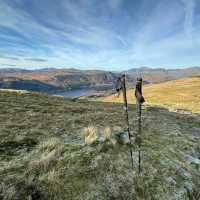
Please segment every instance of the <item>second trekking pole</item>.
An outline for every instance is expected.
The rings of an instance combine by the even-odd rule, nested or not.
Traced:
[[[130,153],[131,159],[132,169],[133,167],[133,161],[134,163],[133,157],[132,146],[131,139],[130,128],[129,123],[128,108],[127,100],[126,87],[126,77],[124,73],[121,77],[122,88],[123,96],[124,108],[123,106],[124,110],[124,114],[125,120],[126,130],[128,134],[130,147]]]

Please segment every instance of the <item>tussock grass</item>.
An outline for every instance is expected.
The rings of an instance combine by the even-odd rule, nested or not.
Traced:
[[[53,162],[57,159],[57,154],[56,150],[54,150],[48,153],[43,153],[40,158],[32,161],[28,164],[28,168],[27,172],[30,174],[32,173],[41,172],[41,170],[46,171],[50,168],[50,166],[52,163]]]
[[[62,153],[64,150],[64,146],[59,139],[55,138],[50,138],[49,140],[45,141],[44,141],[39,145],[39,149],[38,149],[40,157],[36,159],[29,162],[27,169],[27,174],[36,173],[43,171],[49,171],[49,168],[50,170],[52,164],[56,162],[60,157]]]
[[[38,178],[40,182],[45,184],[46,186],[47,184],[47,191],[46,191],[49,195],[50,199],[62,199],[64,188],[64,178],[63,180],[62,175],[59,170],[52,169],[51,171],[50,171],[46,174],[42,175]]]
[[[40,142],[39,149],[41,152],[50,152],[55,149],[61,146],[63,146],[62,142],[60,141],[61,140],[55,137],[51,137],[53,138],[48,138],[50,139],[43,141],[41,144]]]
[[[111,139],[112,137],[112,131],[110,127],[105,127],[104,131],[103,132],[105,140],[107,140],[107,141]]]
[[[92,144],[96,142],[98,138],[97,128],[93,126],[89,126],[85,128],[84,127],[82,134],[86,145],[87,143],[88,145]]]
[[[112,131],[111,127],[107,126],[106,127],[98,128],[93,126],[89,126],[85,128],[84,128],[82,132],[82,136],[84,140],[85,144],[90,145],[95,143],[101,140],[104,141],[111,141],[114,145],[116,142],[113,136],[113,129]]]

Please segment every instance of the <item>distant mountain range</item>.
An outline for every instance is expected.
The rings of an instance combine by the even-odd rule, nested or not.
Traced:
[[[54,93],[71,89],[87,88],[94,88],[98,90],[110,89],[114,87],[114,84],[118,76],[122,73],[126,73],[127,75],[128,84],[132,86],[135,82],[137,76],[142,76],[146,84],[147,83],[158,83],[170,80],[178,79],[184,77],[200,75],[200,67],[193,67],[181,69],[168,69],[158,68],[154,69],[149,67],[142,67],[140,68],[135,68],[122,72],[117,72],[97,70],[80,70],[71,68],[69,69],[43,68],[45,69],[28,70],[15,68],[8,68],[0,69],[0,88],[18,89],[36,91],[50,93]]]
[[[138,76],[142,76],[144,80],[150,83],[158,83],[170,80],[173,80],[177,79],[191,76],[200,75],[200,67],[193,67],[178,69],[173,69],[155,68],[146,67],[143,67],[139,68],[134,68],[124,72],[129,75],[130,80],[132,77],[133,79]]]

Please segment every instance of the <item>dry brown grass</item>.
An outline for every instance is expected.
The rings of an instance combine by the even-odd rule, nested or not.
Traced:
[[[53,169],[46,174],[43,174],[43,175],[39,177],[39,181],[43,182],[43,183],[45,182],[48,186],[48,191],[47,191],[49,195],[52,199],[61,199],[58,197],[62,196],[62,194],[64,187],[64,181],[62,176],[60,172],[54,169]]]
[[[193,78],[188,78],[171,81],[166,82],[158,84],[152,84],[144,86],[143,91],[143,92],[146,102],[145,104],[163,106],[173,110],[179,109],[183,109],[190,110],[190,111],[200,113],[200,77],[191,77]],[[111,95],[102,99],[101,100],[105,102],[118,102],[122,103],[123,100],[121,94],[120,97],[116,97],[115,95]],[[131,89],[127,91],[128,101],[131,105],[135,103],[134,90]]]
[[[48,171],[50,164],[57,159],[58,154],[56,150],[55,150],[51,151],[52,152],[42,154],[40,158],[38,160],[34,160],[31,162],[30,162],[28,167],[31,172],[35,171],[39,171],[43,170],[44,171]]]
[[[84,127],[82,134],[83,137],[86,145],[87,143],[88,145],[96,142],[98,138],[97,128],[93,126],[89,126],[85,128]]]
[[[58,147],[62,146],[62,145],[61,141],[57,138],[56,137],[52,137],[52,138],[47,139],[49,140],[44,141],[40,144],[39,148],[41,152],[46,152],[44,151],[49,152],[50,152]]]
[[[103,132],[105,140],[110,140],[112,136],[112,131],[110,127],[105,127],[104,131]]]
[[[64,147],[64,146],[59,139],[55,138],[51,138],[41,143],[38,150],[40,154],[40,157],[36,159],[29,162],[27,170],[27,174],[35,173],[40,171],[48,171],[50,168],[52,163],[56,161],[61,155],[63,151]]]

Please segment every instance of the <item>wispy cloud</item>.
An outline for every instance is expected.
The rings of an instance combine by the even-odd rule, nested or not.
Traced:
[[[28,61],[39,62],[47,62],[48,60],[47,59],[37,58],[25,58],[24,60]]]
[[[20,59],[16,57],[8,56],[0,55],[0,58],[5,59],[13,60],[18,61]]]
[[[16,65],[10,64],[9,64],[5,63],[7,64],[3,63],[2,62],[1,67],[16,67]]]
[[[190,37],[192,36],[193,24],[194,13],[195,5],[195,0],[182,0],[182,1],[184,5],[185,16],[184,25],[187,36]]]
[[[194,11],[198,0],[176,0],[172,1],[162,0],[129,0],[125,1],[121,0],[82,0],[72,1],[61,0],[57,2],[50,0],[37,1],[15,0],[2,0],[0,3],[0,56],[0,66],[4,63],[8,63],[22,67],[32,66],[49,67],[75,67],[86,68],[117,69],[134,67],[138,67],[142,65],[151,65],[155,66],[164,65],[171,66],[182,65],[199,65],[197,53],[200,49],[200,44],[199,39],[200,27],[194,26],[193,21],[197,17]]]

